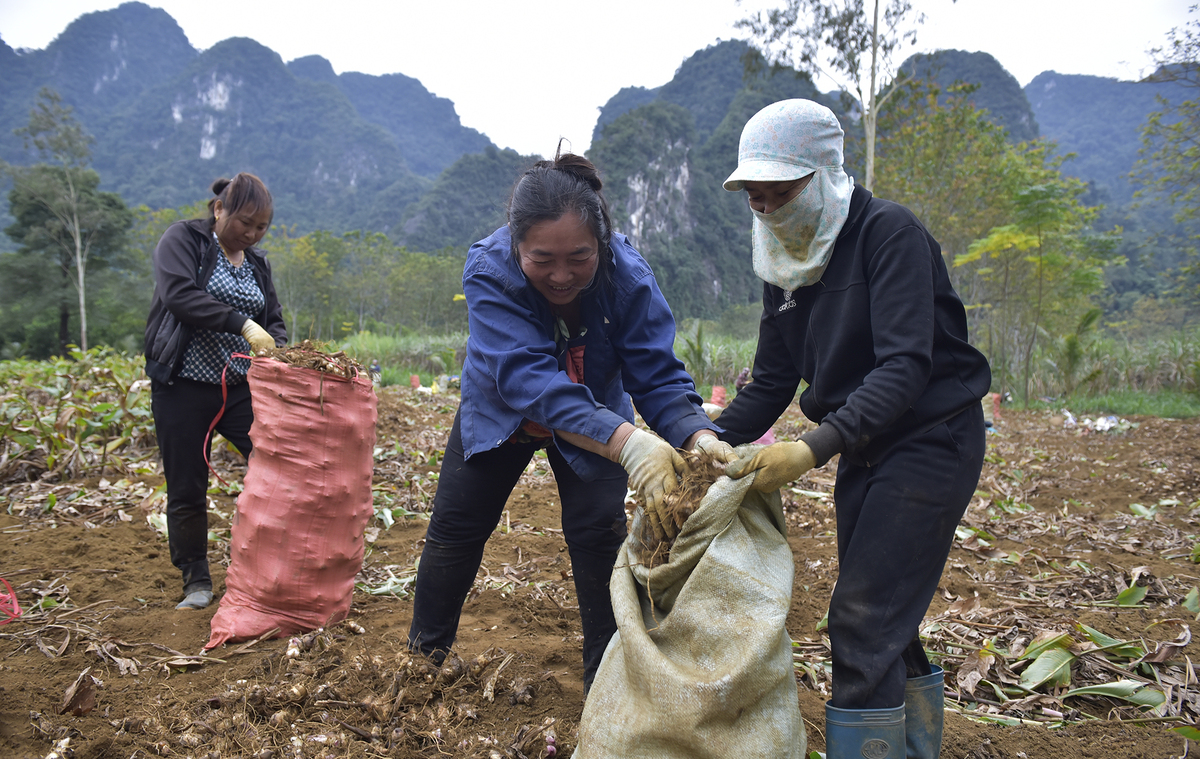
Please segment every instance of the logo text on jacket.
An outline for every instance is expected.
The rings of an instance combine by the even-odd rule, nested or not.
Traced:
[[[796,306],[797,305],[793,298],[793,291],[784,291],[784,302],[778,307],[777,312],[780,313],[784,312]]]

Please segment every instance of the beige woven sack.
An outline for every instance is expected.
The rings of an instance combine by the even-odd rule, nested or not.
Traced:
[[[753,475],[740,480],[718,479],[676,538],[668,562],[649,570],[638,563],[636,539],[641,510],[620,553],[610,583],[618,631],[611,640],[586,701],[574,759],[727,759],[734,756],[805,757],[806,741],[792,665],[791,639],[784,628],[793,586],[793,565],[779,493],[764,494],[750,489]]]

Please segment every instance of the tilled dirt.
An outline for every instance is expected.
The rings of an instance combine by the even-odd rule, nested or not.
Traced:
[[[20,491],[29,506],[1,516],[0,576],[14,587],[26,615],[0,627],[0,757],[46,757],[57,747],[74,757],[413,757],[570,756],[583,706],[580,626],[554,482],[544,459],[536,458],[512,494],[463,614],[456,648],[462,663],[440,669],[405,652],[414,564],[421,550],[427,508],[457,399],[391,390],[381,393],[376,486],[395,508],[396,521],[372,542],[348,623],[295,639],[231,644],[200,658],[214,610],[176,611],[180,579],[147,515],[161,510],[161,477],[152,473],[119,482],[79,481],[73,507],[43,508],[46,490],[64,483],[35,483]],[[1165,716],[1144,715],[1127,704],[1099,697],[1055,701],[1069,719],[1047,721],[1044,703],[1003,710],[957,681],[966,656],[987,637],[1009,646],[1023,645],[1042,630],[1070,630],[1078,621],[1113,637],[1157,644],[1183,641],[1181,630],[1196,618],[1181,606],[1187,591],[1199,582],[1191,551],[1196,539],[1200,431],[1194,421],[1131,419],[1135,428],[1102,433],[1065,426],[1061,415],[1005,410],[989,445],[989,463],[963,527],[975,530],[957,541],[927,621],[930,648],[948,670],[944,758],[1183,757],[1186,741],[1168,728],[1195,720],[1194,643],[1166,650],[1160,672],[1181,679]],[[818,628],[837,572],[830,463],[784,494],[797,577],[788,627],[798,651],[799,700],[812,748],[823,749],[823,705],[828,696],[827,642]],[[213,543],[214,581],[221,591],[233,494],[214,494]],[[94,689],[94,709],[64,707],[64,695],[87,669],[82,687]],[[1124,608],[1106,602],[1131,585],[1147,587],[1145,602]],[[780,439],[790,439],[806,424],[793,407],[775,429]],[[236,460],[217,461],[237,477]],[[981,718],[1005,718],[1016,724],[977,721]]]

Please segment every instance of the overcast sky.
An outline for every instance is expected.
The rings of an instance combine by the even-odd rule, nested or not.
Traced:
[[[587,148],[600,106],[624,86],[656,87],[669,81],[681,62],[697,50],[721,40],[742,37],[733,23],[755,9],[782,5],[782,0],[653,0],[440,0],[321,0],[146,0],[150,5],[164,8],[180,25],[193,45],[201,50],[232,36],[250,37],[279,53],[285,61],[315,53],[329,59],[336,72],[401,73],[415,78],[436,95],[452,100],[463,123],[484,133],[497,144],[527,154],[552,154],[559,136],[568,137],[577,153]],[[927,16],[914,51],[953,48],[990,53],[1024,85],[1044,70],[1132,79],[1149,71],[1148,49],[1163,43],[1170,28],[1187,24],[1191,0],[911,0]],[[13,48],[44,49],[75,17],[121,4],[114,0],[0,0],[0,37]]]

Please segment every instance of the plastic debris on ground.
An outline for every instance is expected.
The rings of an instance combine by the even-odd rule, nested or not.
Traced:
[[[1095,419],[1088,417],[1079,418],[1064,408],[1061,412],[1064,418],[1063,426],[1067,428],[1078,427],[1081,432],[1091,431],[1119,434],[1138,428],[1138,423],[1129,421],[1114,415],[1099,417]]]

